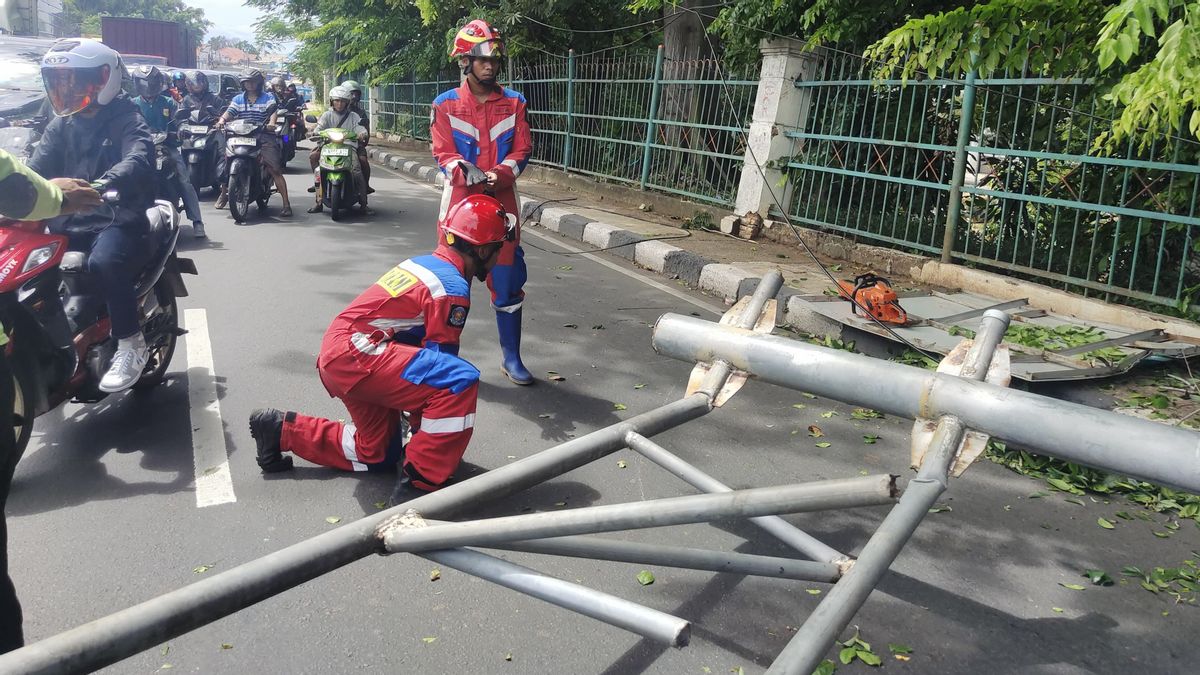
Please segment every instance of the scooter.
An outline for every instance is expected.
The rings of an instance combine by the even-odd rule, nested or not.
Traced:
[[[330,209],[332,219],[336,221],[340,219],[345,210],[359,203],[361,194],[355,180],[357,172],[353,171],[351,162],[358,162],[356,147],[357,136],[354,131],[337,128],[329,128],[321,131],[311,137],[313,141],[321,142],[318,167],[315,174],[318,189],[322,197],[322,204]]]
[[[189,179],[198,193],[207,186],[219,191],[220,177],[217,171],[218,161],[218,153],[225,151],[219,142],[220,138],[219,132],[212,125],[218,115],[210,106],[200,110],[193,110],[185,123],[181,124],[179,130],[182,156],[188,168]]]
[[[296,155],[297,143],[299,139],[295,134],[295,124],[298,117],[297,113],[291,112],[284,112],[279,115],[279,121],[281,137],[281,161],[284,168]]]
[[[256,202],[260,213],[265,210],[271,196],[276,190],[273,179],[260,160],[261,149],[259,137],[265,125],[239,119],[226,124],[226,155],[229,175],[228,184],[228,205],[235,222],[242,225],[246,220],[251,202]]]
[[[155,149],[157,184],[155,193],[158,198],[169,202],[177,212],[182,209],[182,196],[177,186],[178,170],[176,163],[168,156],[166,150],[167,144],[174,141],[177,137],[177,132],[155,132],[151,134]]]
[[[69,400],[91,404],[108,396],[97,388],[116,351],[105,301],[87,268],[87,253],[67,250],[68,238],[64,235],[45,233],[43,223],[0,219],[0,319],[10,332],[7,355],[13,369],[15,393],[11,417],[19,457],[30,440],[34,419]],[[179,216],[169,203],[160,200],[145,212],[150,223],[151,258],[136,279],[136,293],[141,327],[149,349],[149,360],[134,390],[151,390],[163,382],[179,336],[186,332],[180,328],[176,298],[188,295],[181,274],[197,274],[193,261],[176,256]],[[119,194],[111,190],[102,196],[109,206],[119,201]]]

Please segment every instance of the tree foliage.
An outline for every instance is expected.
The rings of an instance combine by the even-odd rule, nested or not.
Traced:
[[[68,28],[82,35],[100,36],[101,16],[121,16],[179,22],[188,27],[197,43],[202,42],[206,33],[213,24],[206,17],[203,9],[188,6],[181,0],[65,0],[63,4]]]

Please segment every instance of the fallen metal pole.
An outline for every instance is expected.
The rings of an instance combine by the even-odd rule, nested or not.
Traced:
[[[705,522],[720,519],[847,508],[894,503],[898,492],[893,475],[880,475],[773,487],[757,488],[713,495],[697,495],[486,519],[432,525],[420,518],[397,516],[380,527],[381,538],[388,553],[425,551],[468,546],[482,546],[511,541]]]
[[[648,459],[701,491],[711,494],[730,492],[731,488],[657,444],[634,432],[630,432],[625,439],[629,447]],[[762,516],[749,519],[753,523],[811,559],[824,562],[847,561],[849,557],[799,529],[778,516]]]
[[[855,564],[829,592],[773,663],[767,675],[809,675],[817,668],[826,651],[865,602],[942,493],[947,489],[949,470],[967,429],[957,417],[940,417],[925,459],[915,479],[909,483],[904,494],[863,548]],[[996,349],[1008,326],[1009,318],[1002,312],[990,309],[984,316],[979,333],[965,358],[962,377],[979,382],[985,377]]]
[[[648,544],[585,536],[569,536],[548,539],[510,542],[490,545],[489,548],[552,555],[650,565],[828,583],[836,581],[841,573],[839,567],[833,563],[798,560],[787,558]]]
[[[624,436],[631,429],[651,436],[708,413],[710,399],[699,393],[424,496],[398,507],[372,515],[174,591],[0,656],[0,672],[39,673],[82,673],[97,670],[304,583],[350,563],[378,552],[379,543],[374,530],[386,519],[413,507],[430,517],[448,517],[467,508],[507,496],[567,472],[625,447]]]
[[[657,323],[652,341],[657,352],[685,361],[710,362],[719,358],[768,382],[909,418],[937,419],[948,414],[959,417],[967,428],[975,429],[1024,448],[1116,473],[1200,493],[1200,433],[1011,389],[772,336],[765,336],[676,314],[666,314]],[[1132,448],[1147,448],[1135,453]]]
[[[421,556],[442,565],[462,571],[553,604],[674,647],[686,647],[690,636],[690,623],[680,618],[595,590],[542,574],[532,569],[479,552],[468,550],[425,551]]]
[[[762,278],[743,311],[732,323],[735,327],[748,330],[754,327],[768,302],[777,295],[783,284],[783,275],[777,270],[770,270]],[[707,394],[710,398],[715,398],[731,374],[733,369],[728,361],[717,359],[712,362],[709,372],[701,384],[700,391]]]

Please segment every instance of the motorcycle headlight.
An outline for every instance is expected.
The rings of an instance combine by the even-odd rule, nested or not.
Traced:
[[[327,134],[330,141],[335,143],[339,143],[343,142],[345,138],[345,134],[342,132],[334,131]]]
[[[23,274],[44,264],[50,260],[55,254],[59,247],[59,242],[53,242],[32,251],[22,269]]]
[[[206,145],[207,139],[202,137],[194,141],[192,148],[204,148]]]

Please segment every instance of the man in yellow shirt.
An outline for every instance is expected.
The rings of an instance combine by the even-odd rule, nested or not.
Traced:
[[[67,178],[45,179],[29,169],[10,153],[0,150],[0,216],[21,220],[40,220],[91,209],[101,204],[101,197],[86,181]],[[11,420],[4,422],[0,420],[0,446],[0,654],[21,647],[23,642],[21,609],[7,567],[7,534],[3,512],[18,459]],[[11,416],[14,409],[14,380],[7,360],[6,347],[8,340],[6,327],[0,327],[0,414]]]

